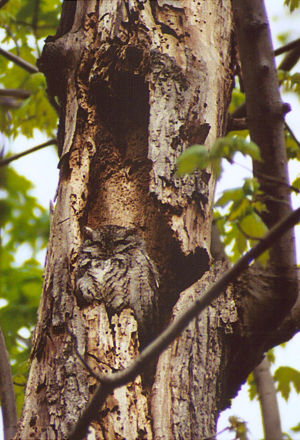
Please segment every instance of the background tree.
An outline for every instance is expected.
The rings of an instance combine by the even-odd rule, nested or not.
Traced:
[[[230,5],[221,10],[196,12],[203,22],[204,28],[213,29],[216,42],[225,28],[228,32],[227,46],[222,47],[219,70],[211,67],[212,58],[204,59],[208,66],[204,68],[202,54],[209,41],[198,35],[200,30],[180,8],[176,11],[169,5],[146,5],[127,10],[120,5],[112,12],[106,4],[107,12],[94,13],[94,2],[74,10],[75,2],[66,2],[64,19],[54,39],[49,39],[39,67],[47,73],[49,94],[58,96],[61,107],[60,146],[63,153],[61,160],[61,185],[52,225],[52,239],[48,256],[44,301],[41,308],[31,378],[28,389],[39,398],[34,402],[50,416],[42,421],[34,415],[37,407],[28,399],[29,414],[24,411],[23,426],[36,434],[44,423],[50,437],[57,428],[65,432],[77,419],[96,383],[96,378],[90,377],[88,387],[85,379],[88,372],[77,354],[85,355],[97,372],[101,361],[105,372],[108,360],[95,344],[94,327],[100,313],[100,322],[106,322],[100,340],[111,331],[104,306],[78,308],[73,296],[76,260],[83,224],[97,227],[102,224],[117,223],[127,227],[134,225],[146,240],[151,257],[158,266],[161,277],[160,302],[162,325],[168,322],[172,307],[179,293],[199,278],[209,266],[209,248],[214,179],[209,171],[199,172],[195,176],[180,178],[174,175],[176,158],[182,149],[195,142],[211,144],[218,135],[225,133],[226,108],[229,102],[232,73],[228,69],[234,60],[231,51],[231,22]],[[228,359],[234,338],[241,337],[238,324],[233,330],[233,322],[238,321],[237,300],[228,293],[230,300],[221,300],[196,323],[204,330],[211,323],[209,335],[196,333],[203,349],[198,363],[191,353],[200,346],[192,343],[189,355],[185,352],[188,346],[185,339],[195,332],[192,327],[176,343],[176,354],[193,363],[188,367],[172,356],[172,347],[160,361],[155,380],[156,391],[152,405],[156,432],[169,432],[173,415],[178,430],[193,429],[199,434],[199,422],[211,415],[210,423],[201,423],[205,435],[212,434],[216,414],[258,360],[246,358],[244,366],[239,364],[239,353],[235,353],[237,364],[218,372],[218,361],[221,355]],[[149,373],[135,383],[126,397],[114,394],[114,407],[108,402],[107,415],[100,423],[102,429],[128,430],[125,437],[145,434],[150,437],[149,412],[151,377]],[[135,320],[125,311],[119,315],[121,332],[112,333],[106,342],[109,349],[109,366],[114,369],[124,365],[137,353]],[[195,395],[194,407],[202,406],[194,418],[188,409],[191,389],[182,390],[176,380],[179,367],[182,375],[189,376],[191,365],[202,365],[212,375],[210,384],[198,371],[193,371],[190,380],[200,386]],[[166,397],[158,394],[165,391],[172,394],[172,401],[188,402],[177,409],[172,408],[168,427],[159,416],[161,398],[166,403]],[[225,267],[220,263],[196,287],[196,292],[217,276]],[[132,351],[129,357],[114,356],[114,350],[127,343]],[[131,403],[129,414],[136,422],[126,426],[127,413],[123,402]],[[147,196],[151,164],[147,159],[147,141],[153,166],[150,176],[151,197]],[[66,394],[56,401],[59,389],[54,384],[64,383]],[[186,52],[187,41],[202,41],[196,49],[192,44],[191,53]],[[96,33],[98,17],[104,25],[101,36]],[[216,26],[214,20],[221,16],[227,28]],[[167,363],[171,363],[169,379],[162,375]],[[232,341],[222,341],[228,330],[233,332]],[[183,305],[193,294],[193,289],[182,296]],[[186,415],[194,419],[195,426],[186,426]],[[34,367],[42,368],[44,376],[35,376]],[[214,381],[219,379],[225,388],[216,390]],[[249,350],[251,323],[244,348]],[[208,385],[211,402],[201,402],[207,395]],[[233,382],[230,375],[237,372],[241,375]],[[151,110],[147,109],[149,84]],[[151,29],[149,40],[145,36],[145,29]],[[85,49],[87,38],[90,43],[91,52]],[[257,303],[258,309],[252,308],[253,317],[262,305]],[[161,54],[155,38],[159,40],[163,50]],[[74,385],[74,372],[80,380]],[[218,109],[220,125],[215,123]],[[219,313],[221,322],[216,319],[214,332],[213,323]],[[206,73],[215,70],[218,77]],[[200,68],[191,67],[198,60]],[[217,345],[221,351],[212,354]],[[74,414],[74,392],[77,408]],[[64,65],[61,73],[55,68]],[[224,102],[220,98],[223,92],[226,98]],[[173,385],[167,388],[167,378]],[[117,405],[123,408],[118,414]]]

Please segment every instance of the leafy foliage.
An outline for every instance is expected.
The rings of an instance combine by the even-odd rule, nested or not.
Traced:
[[[280,82],[283,86],[284,87],[284,91],[289,92],[293,92],[297,94],[299,98],[300,96],[300,73],[298,72],[294,73],[290,73],[289,71],[278,70],[278,77]]]
[[[277,383],[277,388],[280,393],[285,400],[288,400],[291,390],[291,385],[292,383],[297,393],[300,393],[300,371],[288,366],[281,366],[275,371],[274,378]]]
[[[33,185],[25,177],[21,176],[12,168],[1,169],[0,189],[3,197],[0,201],[0,229],[2,238],[1,255],[1,276],[0,297],[1,301],[0,316],[0,322],[6,338],[6,342],[12,362],[14,378],[17,383],[25,384],[28,371],[28,360],[30,348],[31,331],[35,323],[37,310],[42,287],[42,277],[43,271],[41,265],[36,258],[36,254],[41,248],[45,248],[47,242],[49,225],[49,218],[45,210],[30,193]],[[16,390],[18,401],[21,409],[24,388],[17,385]],[[26,328],[28,335],[27,341],[22,334]],[[22,254],[27,258],[22,261]]]
[[[223,192],[223,194],[216,203],[216,207],[226,208],[226,215],[222,215],[221,210],[215,210],[215,220],[222,238],[225,246],[231,246],[230,252],[231,258],[234,262],[238,260],[245,251],[246,251],[265,235],[268,229],[259,215],[266,209],[264,204],[261,200],[262,193],[259,188],[259,184],[256,178],[245,179],[244,185],[240,188],[231,189]],[[265,264],[268,258],[268,251],[260,257],[260,262]]]
[[[300,147],[298,142],[292,134],[287,130],[285,132],[285,138],[286,142],[287,152],[288,159],[295,159],[300,160]]]
[[[285,0],[284,3],[285,5],[289,6],[291,12],[292,12],[297,8],[298,8],[300,4],[300,0]]]
[[[177,162],[177,171],[178,175],[189,174],[193,172],[197,169],[203,169],[210,165],[213,169],[218,179],[220,177],[222,170],[222,159],[224,158],[231,162],[235,153],[239,152],[245,155],[249,155],[255,160],[261,160],[259,148],[255,143],[247,140],[243,137],[235,135],[233,136],[229,135],[225,137],[217,139],[211,149],[209,150],[203,145],[194,145],[187,149],[179,158]]]
[[[234,416],[229,417],[230,426],[229,430],[235,433],[235,439],[240,440],[248,440],[248,430],[246,422],[238,417]]]
[[[9,105],[0,105],[0,128],[6,135],[15,137],[22,134],[29,138],[33,136],[34,129],[40,130],[52,137],[57,125],[57,115],[48,101],[44,76],[39,73],[31,74],[22,68],[1,55],[0,60],[0,83],[4,89],[15,88],[22,89],[31,92],[30,97],[24,101],[15,99],[16,108]],[[56,32],[60,10],[59,6],[62,1],[56,0],[50,2],[43,0],[10,0],[0,11],[0,28],[4,31],[0,34],[1,46],[28,62],[34,65],[41,52],[44,38],[48,35]]]
[[[230,113],[232,114],[234,111],[245,103],[245,94],[238,88],[240,87],[236,87],[233,89],[231,101],[229,109]]]
[[[300,432],[300,421],[295,427],[291,428],[294,432]]]
[[[22,405],[28,370],[28,361],[30,349],[31,332],[36,321],[36,315],[42,288],[42,280],[43,269],[37,258],[40,251],[45,248],[48,239],[49,219],[46,211],[31,194],[33,184],[10,167],[0,167],[0,217],[1,251],[0,320],[6,339],[6,343],[11,359],[19,410]],[[23,89],[31,95],[25,100],[13,98],[13,103],[0,104],[0,129],[7,138],[14,138],[21,134],[29,138],[33,137],[35,129],[41,130],[47,135],[53,137],[57,124],[57,115],[48,101],[44,76],[40,73],[31,74],[0,54],[0,86],[5,89]],[[10,0],[0,11],[0,26],[2,30],[0,34],[1,47],[34,65],[41,52],[44,38],[48,35],[56,32],[60,10],[61,0]]]

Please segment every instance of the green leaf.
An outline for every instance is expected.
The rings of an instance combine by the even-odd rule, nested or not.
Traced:
[[[254,398],[258,396],[258,393],[256,383],[253,372],[252,371],[249,375],[247,380],[249,388],[248,391],[249,393],[249,397],[251,401],[255,399]]]
[[[230,257],[233,262],[237,261],[256,241],[264,236],[267,231],[267,228],[259,214],[265,211],[265,204],[259,200],[261,193],[259,183],[255,178],[248,178],[245,182],[242,188],[236,188],[224,191],[222,195],[218,200],[215,205],[223,208],[227,207],[226,219],[227,223],[223,220],[223,226],[220,232],[220,237],[225,246],[229,247],[227,250]],[[262,264],[266,264],[270,254],[266,252],[258,259]],[[219,212],[216,218],[222,216]]]
[[[243,233],[242,233],[238,230],[236,233],[235,241],[235,245],[233,249],[234,251],[236,250],[235,247],[236,247],[238,252],[233,252],[236,253],[237,253],[238,257],[244,253],[247,249],[247,239]]]
[[[274,349],[270,349],[267,354],[267,357],[270,363],[273,364],[275,363],[275,354]]]
[[[290,429],[295,432],[300,432],[300,423],[299,421],[298,425],[295,426]]]
[[[193,145],[186,150],[177,160],[177,174],[180,176],[193,173],[196,169],[203,169],[207,167],[209,162],[209,157],[207,149],[204,145]]]
[[[300,176],[299,176],[292,182],[292,186],[298,189],[299,191],[300,189]]]
[[[197,169],[203,169],[210,165],[211,165],[217,178],[221,175],[222,170],[221,159],[225,158],[231,161],[233,156],[236,152],[240,152],[245,155],[250,155],[255,160],[260,161],[261,159],[259,147],[254,143],[240,136],[233,135],[228,135],[227,137],[219,138],[216,140],[210,151],[203,145],[194,145],[187,149],[177,160],[177,174],[180,176],[184,174],[191,174]]]
[[[244,155],[250,155],[254,160],[261,161],[261,157],[259,147],[255,143],[244,138],[240,136],[235,136],[229,135],[222,138],[218,138],[215,142],[211,150],[210,157],[213,158],[228,158],[230,161],[236,152],[240,152]]]
[[[256,244],[256,238],[262,238],[267,233],[268,229],[262,219],[257,213],[253,211],[253,212],[244,217],[241,221],[239,226],[243,232],[249,240],[251,245],[252,246]],[[258,259],[258,261],[265,266],[269,259],[269,251],[265,251]]]
[[[260,186],[258,179],[253,177],[254,178],[246,178],[244,183],[243,186],[243,190],[246,196],[247,195],[254,195],[259,190]]]
[[[226,190],[224,191],[222,196],[218,199],[214,206],[217,206],[224,207],[230,203],[235,202],[240,202],[244,197],[244,192],[242,188],[234,188],[236,189],[232,189]]]
[[[291,388],[292,383],[297,393],[300,393],[300,371],[297,370],[291,367],[286,366],[282,366],[277,369],[274,375],[274,378],[277,383],[277,388],[280,393],[285,400],[288,400],[290,394]]]
[[[252,213],[247,215],[241,220],[240,225],[244,233],[251,237],[255,237],[253,239],[257,238],[261,238],[267,233],[268,229],[259,215],[253,211]]]
[[[229,419],[230,424],[230,428],[229,429],[235,433],[235,438],[239,440],[248,440],[248,431],[247,424],[245,421],[238,417],[234,416],[230,416]]]
[[[235,87],[232,94],[231,101],[229,109],[230,113],[232,113],[239,107],[243,104],[245,103],[245,94],[240,91],[237,87]]]
[[[240,219],[244,217],[251,209],[251,203],[248,199],[243,197],[238,201],[239,202],[234,204],[228,217],[229,222],[230,221],[234,221],[238,219],[240,224]]]
[[[284,5],[287,5],[290,9],[291,13],[292,12],[297,8],[299,7],[300,1],[300,0],[285,0],[284,3]]]

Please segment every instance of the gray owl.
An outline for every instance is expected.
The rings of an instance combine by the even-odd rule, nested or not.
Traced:
[[[120,313],[125,307],[133,310],[138,323],[140,333],[142,337],[152,332],[157,325],[158,312],[157,301],[158,273],[146,250],[146,246],[143,239],[134,228],[128,228],[115,225],[107,225],[95,230],[85,226],[85,237],[79,256],[76,280],[76,295],[80,306],[96,301],[104,303],[109,314]]]

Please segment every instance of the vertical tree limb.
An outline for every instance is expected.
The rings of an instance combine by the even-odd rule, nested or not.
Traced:
[[[279,411],[275,387],[273,377],[270,371],[270,364],[266,355],[261,363],[254,369],[254,375],[260,402],[265,438],[267,440],[282,440],[283,436],[282,431]]]
[[[0,395],[3,418],[4,426],[4,439],[9,440],[15,435],[17,427],[17,412],[15,394],[14,389],[11,369],[7,350],[3,333],[0,326]]]
[[[236,0],[232,0],[237,33],[246,99],[247,115],[251,139],[259,145],[263,162],[254,162],[253,167],[254,174],[260,182],[267,210],[263,215],[263,219],[269,228],[291,211],[289,183],[285,140],[284,133],[284,116],[288,108],[281,100],[276,68],[274,62],[274,55],[269,27],[263,0],[246,0],[242,2]],[[275,243],[270,254],[270,264],[274,278],[274,322],[280,323],[285,314],[290,310],[297,297],[297,276],[295,268],[295,250],[293,229]],[[259,177],[264,174],[275,176],[285,183],[276,185]]]
[[[253,162],[253,168],[254,176],[259,180],[267,210],[262,216],[267,226],[271,227],[284,216],[291,211],[291,207],[285,138],[284,131],[284,115],[288,111],[287,107],[281,100],[272,44],[270,30],[263,0],[246,0],[242,2],[232,0],[238,39],[244,86],[246,97],[247,118],[251,139],[259,145],[263,162]],[[272,282],[274,294],[273,306],[274,314],[274,322],[280,324],[284,316],[291,308],[295,302],[298,295],[294,237],[292,228],[287,234],[276,242],[270,252],[269,270],[273,276]],[[260,399],[266,440],[282,440],[282,433],[275,389],[273,379],[270,372],[268,359],[265,357],[261,363],[254,369],[254,375]],[[271,182],[262,178],[265,174],[278,178],[284,183],[275,185]]]

